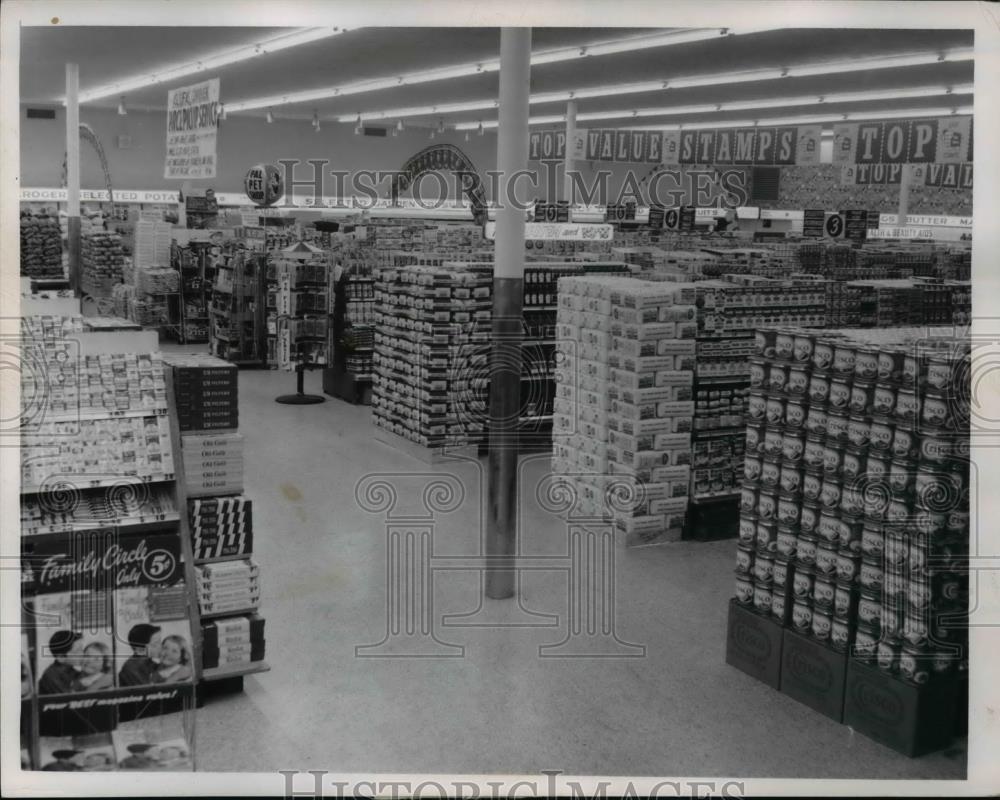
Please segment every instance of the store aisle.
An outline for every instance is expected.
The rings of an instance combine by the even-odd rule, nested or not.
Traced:
[[[638,550],[615,549],[616,629],[620,641],[646,647],[643,658],[540,658],[539,647],[566,639],[569,593],[564,559],[552,559],[553,569],[526,573],[523,590],[530,616],[506,600],[479,606],[478,574],[467,570],[434,571],[434,627],[440,646],[462,657],[438,659],[356,657],[355,646],[379,643],[386,635],[386,513],[365,511],[354,492],[360,480],[379,474],[396,492],[396,516],[424,515],[423,489],[434,481],[449,483],[457,509],[433,514],[432,538],[435,563],[469,567],[473,559],[442,559],[478,554],[482,470],[475,461],[430,467],[374,440],[369,410],[331,399],[319,406],[279,406],[273,399],[294,387],[294,376],[281,372],[247,370],[240,373],[240,428],[246,438],[246,492],[254,501],[255,552],[260,565],[269,673],[247,678],[245,693],[210,700],[197,716],[200,770],[265,772],[293,768],[356,772],[534,773],[553,768],[568,774],[675,775],[825,778],[963,778],[965,747],[912,761],[812,712],[723,663],[727,604],[732,592],[733,542],[685,543]],[[566,553],[567,524],[539,506],[535,488],[545,480],[547,458],[527,459],[522,480],[524,552],[536,556]],[[445,615],[466,615],[466,622],[493,622],[491,628],[441,625]],[[367,504],[375,508],[382,498],[376,476],[368,478]],[[320,375],[307,375],[307,391],[319,391]],[[557,626],[520,628],[518,622],[551,623],[554,614]],[[449,490],[438,488],[435,502],[447,506]]]

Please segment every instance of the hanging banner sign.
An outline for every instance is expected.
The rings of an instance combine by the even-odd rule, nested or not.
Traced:
[[[822,209],[807,209],[803,211],[803,224],[802,235],[805,237],[816,237],[820,238],[824,236],[825,211]]]
[[[692,206],[685,206],[680,209],[679,225],[679,229],[684,232],[690,232],[694,230],[697,213],[697,209]]]
[[[564,130],[532,131],[529,136],[529,160],[557,159],[561,160],[565,158],[566,135]]]
[[[190,86],[168,91],[167,103],[166,154],[164,177],[168,179],[203,179],[216,177],[216,149],[219,114],[220,80],[215,78]]]
[[[833,140],[832,163],[836,165],[854,164],[854,154],[857,140],[858,124],[834,124],[833,129]]]
[[[937,150],[937,161],[941,163],[953,163],[971,160],[972,117],[953,117],[940,120],[938,127]]]
[[[636,203],[623,203],[621,204],[610,204],[606,207],[605,214],[605,220],[612,223],[616,222],[633,221],[636,219]]]
[[[557,223],[543,223],[527,222],[525,226],[525,239],[532,240],[592,241],[611,242],[614,237],[613,225],[605,224]],[[485,237],[490,240],[495,239],[496,231],[496,223],[492,221],[486,221],[484,228]]]
[[[822,131],[822,126],[816,125],[800,126],[798,130],[798,139],[795,160],[796,165],[820,165],[820,155]]]
[[[559,201],[555,203],[550,203],[536,202],[534,210],[533,222],[569,222],[569,204],[565,201]]]
[[[910,173],[911,186],[927,186],[957,189],[973,189],[973,163],[902,164],[849,164],[841,167],[841,186],[866,185],[900,185],[903,169],[908,169]]]
[[[655,204],[650,207],[648,214],[648,219],[647,223],[650,228],[659,229],[664,227],[665,215],[666,210],[664,206]]]
[[[680,151],[680,131],[666,131],[662,133],[661,146],[661,163],[669,165],[676,165],[680,163],[679,159]]]
[[[145,191],[133,190],[117,190],[112,191],[115,203],[170,203],[175,204],[179,202],[179,195],[178,191],[158,190]],[[66,188],[21,188],[19,199],[23,202],[66,202],[68,197]],[[80,200],[86,202],[108,202],[108,190],[92,190],[80,189]]]

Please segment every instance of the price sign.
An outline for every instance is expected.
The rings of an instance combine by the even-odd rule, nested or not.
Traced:
[[[675,231],[679,229],[680,223],[680,214],[679,210],[675,208],[665,210],[664,215],[664,221],[663,225],[665,229]]]
[[[692,206],[681,207],[680,214],[680,221],[679,226],[681,231],[686,232],[694,231],[697,212],[696,208]]]
[[[844,234],[845,221],[842,214],[833,214],[826,219],[824,226],[824,231],[826,236],[832,238],[843,238]]]
[[[664,227],[665,215],[665,208],[661,205],[652,205],[649,210],[648,223],[649,227],[655,229],[659,229]]]
[[[824,231],[825,211],[822,209],[806,209],[803,213],[803,226],[802,235],[805,237],[816,237],[820,238],[824,236]]]
[[[623,204],[609,204],[606,208],[605,218],[607,222],[617,222],[634,221],[636,214],[636,207],[635,203],[627,203]]]
[[[844,218],[844,237],[853,241],[864,241],[867,236],[867,211],[854,209],[840,212]]]

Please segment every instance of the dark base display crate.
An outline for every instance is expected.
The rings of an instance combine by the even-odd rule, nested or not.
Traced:
[[[906,756],[915,757],[946,748],[955,737],[957,715],[964,712],[959,703],[959,681],[953,677],[917,686],[887,674],[876,667],[852,660],[848,664],[844,722],[866,736]]]
[[[323,392],[331,396],[356,404],[371,405],[371,379],[357,379],[354,373],[342,371],[335,367],[323,369]]]
[[[782,650],[781,680],[780,691],[838,722],[843,722],[845,688],[847,668],[847,652],[838,652],[812,639],[785,629]]]
[[[712,541],[737,538],[739,523],[739,497],[725,497],[716,499],[705,499],[693,500],[689,505],[683,538],[687,540],[700,541]]]
[[[741,605],[734,599],[730,601],[726,650],[726,663],[776,689],[780,686],[782,658],[783,629],[775,620],[758,614],[750,608]]]

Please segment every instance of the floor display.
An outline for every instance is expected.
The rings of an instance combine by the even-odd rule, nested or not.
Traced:
[[[819,332],[798,328],[761,329],[756,332],[747,415],[745,477],[741,493],[735,604],[745,610],[730,615],[729,662],[746,668],[748,639],[732,635],[743,626],[777,627],[762,634],[782,643],[764,675],[758,664],[746,669],[808,705],[910,755],[945,746],[954,736],[959,681],[966,670],[968,585],[964,565],[969,552],[968,341],[955,340],[953,328],[878,329]],[[903,705],[898,716],[881,715],[876,700],[860,704],[844,689],[850,683]]]
[[[81,290],[95,298],[107,298],[112,296],[113,286],[122,283],[126,269],[126,258],[120,236],[114,233],[99,231],[81,236],[80,254],[81,262]]]
[[[210,334],[209,349],[212,354],[238,365],[263,365],[267,360],[265,316],[267,259],[264,254],[244,249],[237,243],[226,243],[222,251],[221,259],[216,262],[209,314]]]
[[[29,211],[22,211],[20,219],[20,241],[21,275],[42,278],[64,278],[62,232],[58,218],[44,213],[33,214]]]

